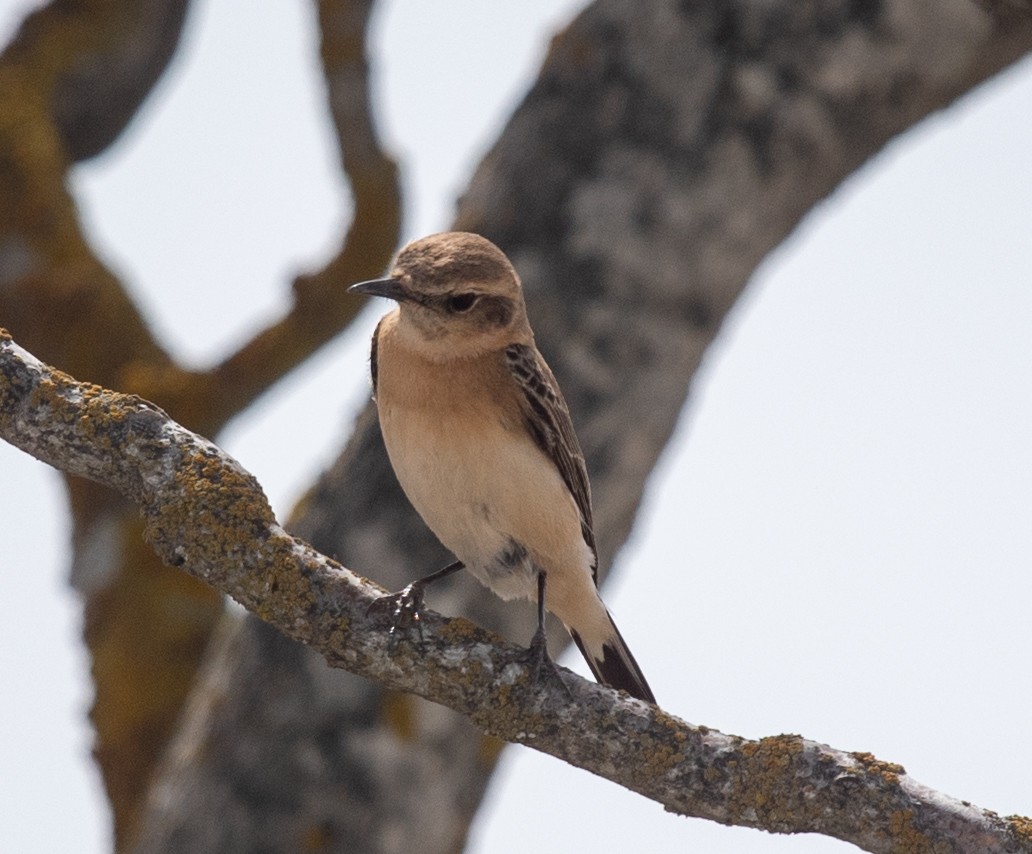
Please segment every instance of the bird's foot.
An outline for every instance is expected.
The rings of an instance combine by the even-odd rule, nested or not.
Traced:
[[[553,661],[548,652],[546,636],[543,628],[539,627],[533,637],[527,651],[528,663],[531,671],[530,678],[530,684],[535,687],[540,686],[545,678],[553,680],[559,684],[568,698],[572,700],[572,694],[565,682],[557,666]]]
[[[391,628],[389,634],[389,649],[393,651],[402,630],[408,630],[415,626],[418,631],[420,644],[425,642],[423,631],[421,612],[423,608],[425,588],[430,584],[451,575],[464,567],[462,561],[455,561],[441,569],[413,582],[399,592],[382,596],[373,602],[367,610],[367,614],[380,609],[388,610],[391,620]]]
[[[425,584],[421,581],[415,581],[396,593],[387,594],[376,599],[367,609],[367,613],[378,611],[386,611],[391,621],[391,626],[388,633],[389,647],[393,650],[402,632],[411,630],[414,626],[417,629],[420,643],[424,642],[421,613],[424,603],[424,594]]]

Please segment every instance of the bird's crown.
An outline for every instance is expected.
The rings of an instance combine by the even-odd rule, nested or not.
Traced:
[[[478,292],[509,296],[514,296],[520,292],[519,279],[512,265],[502,251],[491,242],[479,235],[465,232],[448,232],[426,236],[409,244],[399,253],[391,274],[412,291],[430,296],[476,287]]]

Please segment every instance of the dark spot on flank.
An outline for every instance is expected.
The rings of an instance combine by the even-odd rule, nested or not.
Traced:
[[[498,564],[507,567],[515,567],[523,564],[526,560],[528,556],[528,551],[524,546],[514,540],[510,539],[507,546],[497,555],[496,560]]]

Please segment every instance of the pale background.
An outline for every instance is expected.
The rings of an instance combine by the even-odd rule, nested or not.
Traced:
[[[704,365],[680,428],[655,477],[607,598],[664,707],[688,720],[749,737],[791,732],[903,764],[918,781],[1002,813],[1032,813],[1032,628],[1032,119],[1032,63],[1025,62],[895,143],[808,218],[791,240],[765,263]],[[177,353],[206,364],[282,307],[290,277],[325,260],[347,220],[316,64],[312,3],[202,1],[188,21],[183,50],[139,120],[109,154],[73,173],[87,231]],[[109,849],[108,817],[89,752],[88,686],[78,607],[65,583],[68,528],[59,476],[0,442],[0,831],[6,851],[99,854]],[[380,123],[404,167],[407,239],[448,226],[456,194],[532,79],[551,34],[581,6],[580,2],[442,3],[382,2],[373,40]],[[823,838],[779,837],[670,816],[655,804],[546,756],[518,748],[508,751],[472,835],[473,852],[685,851],[706,852],[845,852],[853,847]],[[375,305],[356,328],[227,431],[223,442],[263,483],[280,516],[340,445],[357,405],[367,397],[365,341],[382,305]],[[27,8],[26,0],[0,0],[0,37]]]

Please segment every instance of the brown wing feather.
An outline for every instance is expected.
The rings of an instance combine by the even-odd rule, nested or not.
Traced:
[[[377,393],[378,371],[378,365],[377,361],[378,353],[378,341],[382,324],[384,319],[382,317],[376,327],[372,336],[370,355],[370,371],[374,400]]]
[[[555,465],[574,499],[580,513],[582,534],[593,555],[592,572],[597,584],[597,554],[594,536],[589,482],[584,457],[574,430],[569,410],[551,370],[534,347],[523,344],[512,344],[505,349],[506,362],[510,372],[522,391],[526,406],[524,410],[526,425],[536,443]]]

